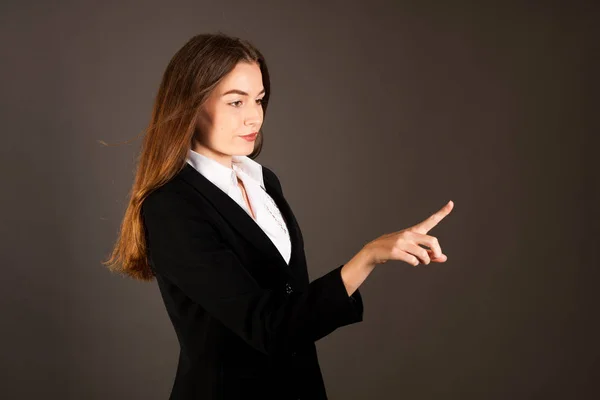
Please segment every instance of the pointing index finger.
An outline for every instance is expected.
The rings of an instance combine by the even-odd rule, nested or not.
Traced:
[[[438,223],[450,213],[454,205],[453,201],[449,201],[445,206],[425,220],[418,224],[414,226],[415,230],[420,233],[425,234],[435,227]]]

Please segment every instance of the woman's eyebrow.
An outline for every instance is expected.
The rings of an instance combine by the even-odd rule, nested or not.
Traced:
[[[224,96],[230,94],[237,94],[245,96],[248,96],[249,94],[241,90],[237,89],[233,89],[223,93],[222,96]],[[258,95],[265,93],[265,89],[263,88],[261,92],[258,93]]]

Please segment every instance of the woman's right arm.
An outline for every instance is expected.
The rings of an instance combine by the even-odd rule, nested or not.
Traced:
[[[366,245],[361,252],[346,264],[334,269],[311,282],[306,290],[293,292],[287,296],[282,296],[274,290],[262,288],[243,266],[235,253],[221,239],[219,233],[199,207],[180,193],[158,189],[146,198],[141,209],[148,240],[148,246],[155,271],[165,277],[188,296],[250,345],[265,354],[290,353],[304,344],[318,340],[342,326],[362,321],[363,313],[362,296],[356,291],[373,269],[374,265],[395,257],[413,257],[399,253],[399,248],[409,248],[416,232],[385,235]],[[441,254],[439,247],[432,243],[434,251]]]

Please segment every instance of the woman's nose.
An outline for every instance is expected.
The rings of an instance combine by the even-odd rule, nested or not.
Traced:
[[[262,115],[260,111],[253,111],[255,112],[250,112],[246,117],[245,121],[247,126],[248,125],[252,125],[260,123],[262,120]]]

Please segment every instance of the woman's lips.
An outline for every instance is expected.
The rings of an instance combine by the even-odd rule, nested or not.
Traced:
[[[256,131],[255,133],[247,135],[241,136],[240,137],[246,140],[251,141],[255,140],[258,133]]]

